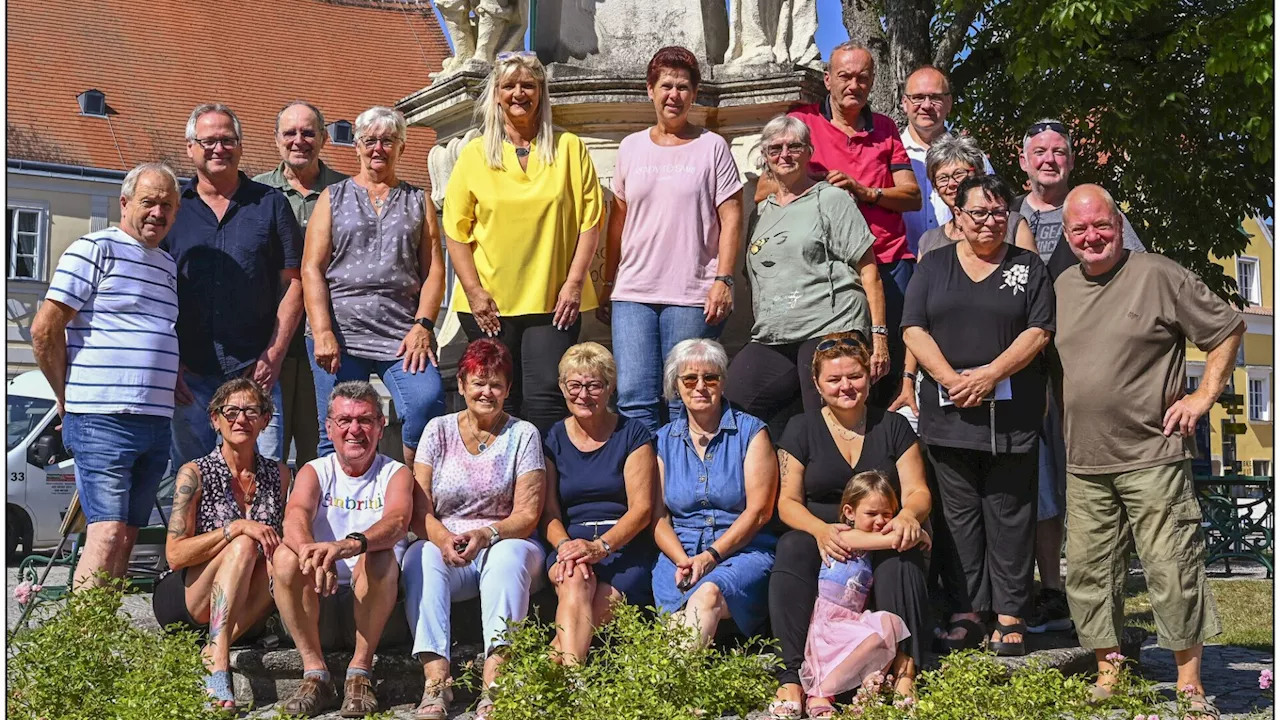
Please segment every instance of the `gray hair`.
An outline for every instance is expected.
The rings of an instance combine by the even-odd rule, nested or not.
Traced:
[[[779,136],[793,136],[812,150],[811,134],[807,125],[797,118],[783,114],[775,117],[768,122],[761,131],[759,146],[761,153],[757,163],[760,171],[767,171],[768,169],[764,148]]]
[[[1056,118],[1042,118],[1035,121],[1029,128],[1035,125],[1047,123],[1056,123],[1067,127],[1066,123]],[[1074,156],[1073,139],[1069,129],[1065,136],[1068,152],[1070,156]],[[1024,134],[1022,150],[1024,156],[1031,140],[1034,136]]]
[[[723,376],[727,370],[728,362],[727,354],[722,345],[714,340],[702,338],[691,338],[676,344],[666,358],[663,381],[664,395],[669,402],[679,398],[678,380],[681,369],[687,365],[696,363],[713,366]]]
[[[175,194],[179,193],[180,188],[178,179],[172,169],[163,163],[157,162],[146,162],[138,165],[128,172],[121,185],[121,196],[127,199],[132,199],[136,190],[136,184],[141,177],[148,174],[156,174],[162,176]]]
[[[372,133],[388,129],[393,130],[397,138],[401,143],[405,142],[407,135],[407,123],[403,114],[391,108],[383,106],[374,106],[363,112],[356,118],[354,126],[354,137],[359,138],[367,137]]]
[[[226,115],[231,119],[236,139],[243,140],[241,124],[236,114],[227,105],[220,103],[205,103],[196,107],[189,116],[185,132],[185,139],[189,142],[194,142],[196,138],[196,124],[201,116],[211,113],[220,113]]]
[[[368,380],[350,380],[338,383],[331,392],[329,398],[330,408],[335,400],[339,398],[345,398],[350,400],[366,402],[374,406],[377,418],[383,418],[381,396]]]
[[[948,133],[932,143],[926,154],[926,176],[932,182],[936,169],[949,164],[968,164],[976,170],[983,170],[985,166],[985,157],[976,140],[969,136],[954,136]]]
[[[848,51],[863,51],[868,53],[872,58],[873,65],[874,67],[875,56],[867,46],[854,40],[846,40],[833,48],[827,58],[832,58],[837,52]]]
[[[275,123],[275,133],[278,134],[280,129],[280,121],[284,113],[290,109],[297,106],[303,106],[309,109],[314,115],[317,121],[319,128],[319,132],[322,136],[327,133],[324,117],[320,109],[310,102],[300,99],[296,99],[283,106],[276,116]]]

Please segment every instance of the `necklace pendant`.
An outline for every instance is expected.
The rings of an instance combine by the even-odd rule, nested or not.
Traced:
[[[487,448],[488,447],[486,442],[481,441],[478,445],[478,449],[480,452],[484,452]]]

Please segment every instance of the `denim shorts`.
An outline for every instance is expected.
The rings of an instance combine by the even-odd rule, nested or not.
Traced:
[[[124,522],[131,526],[143,528],[149,521],[159,485],[168,467],[171,436],[171,421],[168,417],[130,414],[81,414],[67,413],[63,420],[64,445],[74,453],[76,482],[80,503],[88,523],[107,522]]]

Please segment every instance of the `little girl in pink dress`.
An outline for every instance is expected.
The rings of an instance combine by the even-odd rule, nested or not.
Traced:
[[[892,537],[879,532],[897,513],[900,504],[887,477],[878,471],[859,473],[849,481],[842,498],[841,518],[851,528],[841,532],[842,540],[857,549],[847,561],[824,564],[818,577],[818,593],[808,633],[800,679],[810,707],[828,709],[831,697],[855,688],[874,673],[887,673],[895,666],[906,667],[909,657],[898,650],[898,643],[911,635],[902,620],[889,612],[865,612],[873,574],[870,551],[891,547]],[[910,689],[908,682],[897,687]]]

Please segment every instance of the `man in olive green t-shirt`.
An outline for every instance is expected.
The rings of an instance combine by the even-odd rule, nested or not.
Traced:
[[[1116,667],[1106,656],[1119,651],[1130,531],[1145,571],[1161,646],[1173,651],[1178,668],[1177,688],[1193,686],[1193,710],[1209,708],[1199,674],[1203,642],[1221,632],[1216,605],[1206,580],[1200,510],[1190,472],[1196,422],[1212,407],[1230,376],[1245,327],[1238,313],[1188,270],[1162,256],[1123,249],[1123,219],[1111,195],[1097,185],[1081,185],[1068,194],[1064,208],[1064,234],[1080,264],[1061,273],[1055,284],[1064,421],[1067,456],[1067,594],[1082,646],[1095,650],[1099,671],[1095,696],[1108,697],[1116,680]],[[1202,383],[1194,393],[1185,394],[1185,348],[1188,340],[1207,353]]]
[[[319,157],[329,137],[320,110],[306,101],[292,101],[277,114],[275,139],[282,161],[275,170],[257,175],[254,180],[283,191],[304,233],[321,192],[330,185],[344,180],[347,176],[328,167]],[[319,422],[314,383],[304,337],[305,320],[297,329],[281,368],[280,379],[283,399],[284,451],[287,457],[291,441],[296,449],[296,466],[300,467],[316,457],[319,438]]]

